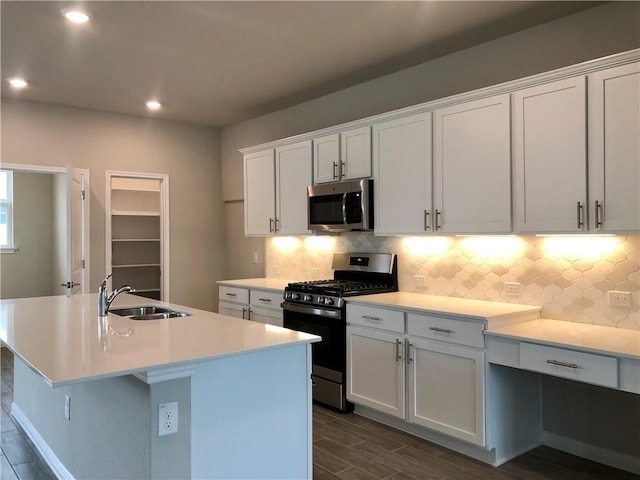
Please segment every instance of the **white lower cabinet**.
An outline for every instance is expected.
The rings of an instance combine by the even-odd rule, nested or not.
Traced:
[[[280,305],[282,294],[278,292],[244,288],[233,287],[222,285],[219,288],[219,305],[218,312],[221,314],[239,318],[283,327],[283,314]]]
[[[405,368],[403,355],[404,345],[404,333],[394,334],[366,328],[349,327],[347,329],[347,373],[348,383],[347,398],[352,402],[370,407],[396,417],[405,419]]]
[[[483,351],[432,341],[409,337],[408,368],[409,411],[408,416],[409,421],[481,446],[485,445],[484,361],[486,356]]]
[[[352,402],[482,447],[486,446],[485,423],[485,355],[483,339],[484,322],[471,322],[467,320],[418,314],[359,305],[347,304],[347,398]],[[363,325],[362,318],[375,318],[379,327]],[[402,324],[396,322],[402,314]]]

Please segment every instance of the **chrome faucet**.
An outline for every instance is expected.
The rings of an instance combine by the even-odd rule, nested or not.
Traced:
[[[103,280],[100,285],[98,292],[99,296],[98,303],[98,315],[102,317],[106,316],[111,304],[119,294],[126,292],[130,292],[131,293],[135,292],[135,288],[128,285],[123,286],[117,289],[110,293],[107,293],[107,282],[112,274],[108,274]]]

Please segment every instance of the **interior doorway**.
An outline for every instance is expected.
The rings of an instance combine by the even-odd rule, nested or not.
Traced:
[[[14,249],[0,253],[0,298],[17,298],[89,292],[89,171],[84,169],[10,164],[1,164],[0,169],[13,172],[13,211]]]

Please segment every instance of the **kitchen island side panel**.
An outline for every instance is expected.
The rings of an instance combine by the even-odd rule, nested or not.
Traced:
[[[229,357],[199,364],[191,380],[192,392],[192,478],[288,479],[311,478],[311,426],[310,345],[304,344]]]
[[[130,375],[81,383],[55,388],[50,387],[41,376],[32,370],[16,355],[14,359],[14,399],[12,409],[18,408],[39,434],[73,478],[100,478],[135,479],[150,478],[150,441],[149,386]],[[70,397],[70,420],[65,419],[65,394]]]

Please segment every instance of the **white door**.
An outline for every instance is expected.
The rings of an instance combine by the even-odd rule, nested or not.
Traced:
[[[410,337],[407,363],[409,367],[409,421],[478,445],[485,446],[484,386],[484,352],[443,343],[418,340]]]
[[[588,76],[589,104],[589,129],[590,229],[601,231],[621,231],[640,230],[640,64],[636,63],[605,70]]]
[[[586,230],[587,189],[586,138],[586,79],[582,76],[557,81],[516,92],[513,97],[515,116],[514,120],[516,227],[519,232],[534,233],[556,232],[575,233]]]
[[[304,141],[276,149],[276,213],[277,211],[275,230],[278,235],[306,235],[312,232],[308,229],[307,198],[307,188],[312,182],[312,150],[311,141]]]
[[[86,198],[86,182],[85,173],[77,169],[73,169],[69,167],[67,172],[68,188],[68,241],[67,245],[68,257],[68,278],[72,282],[67,285],[67,296],[88,292],[89,290],[85,273],[85,248],[87,241],[85,232],[86,224],[86,217],[87,212],[85,208]]]
[[[274,149],[244,155],[244,191],[245,235],[268,235],[275,231],[275,186]]]
[[[373,167],[375,183],[375,234],[402,234],[431,232],[431,224],[429,216],[431,212],[432,180],[431,113],[425,113],[379,123],[373,126]]]
[[[399,418],[405,418],[405,381],[404,346],[403,337],[374,330],[357,328],[349,326],[347,330],[347,398],[352,402],[363,405]]]
[[[434,112],[434,215],[434,227],[437,232],[462,234],[469,233],[510,233],[512,229],[511,220],[511,149],[510,96],[506,94],[441,109]]]

